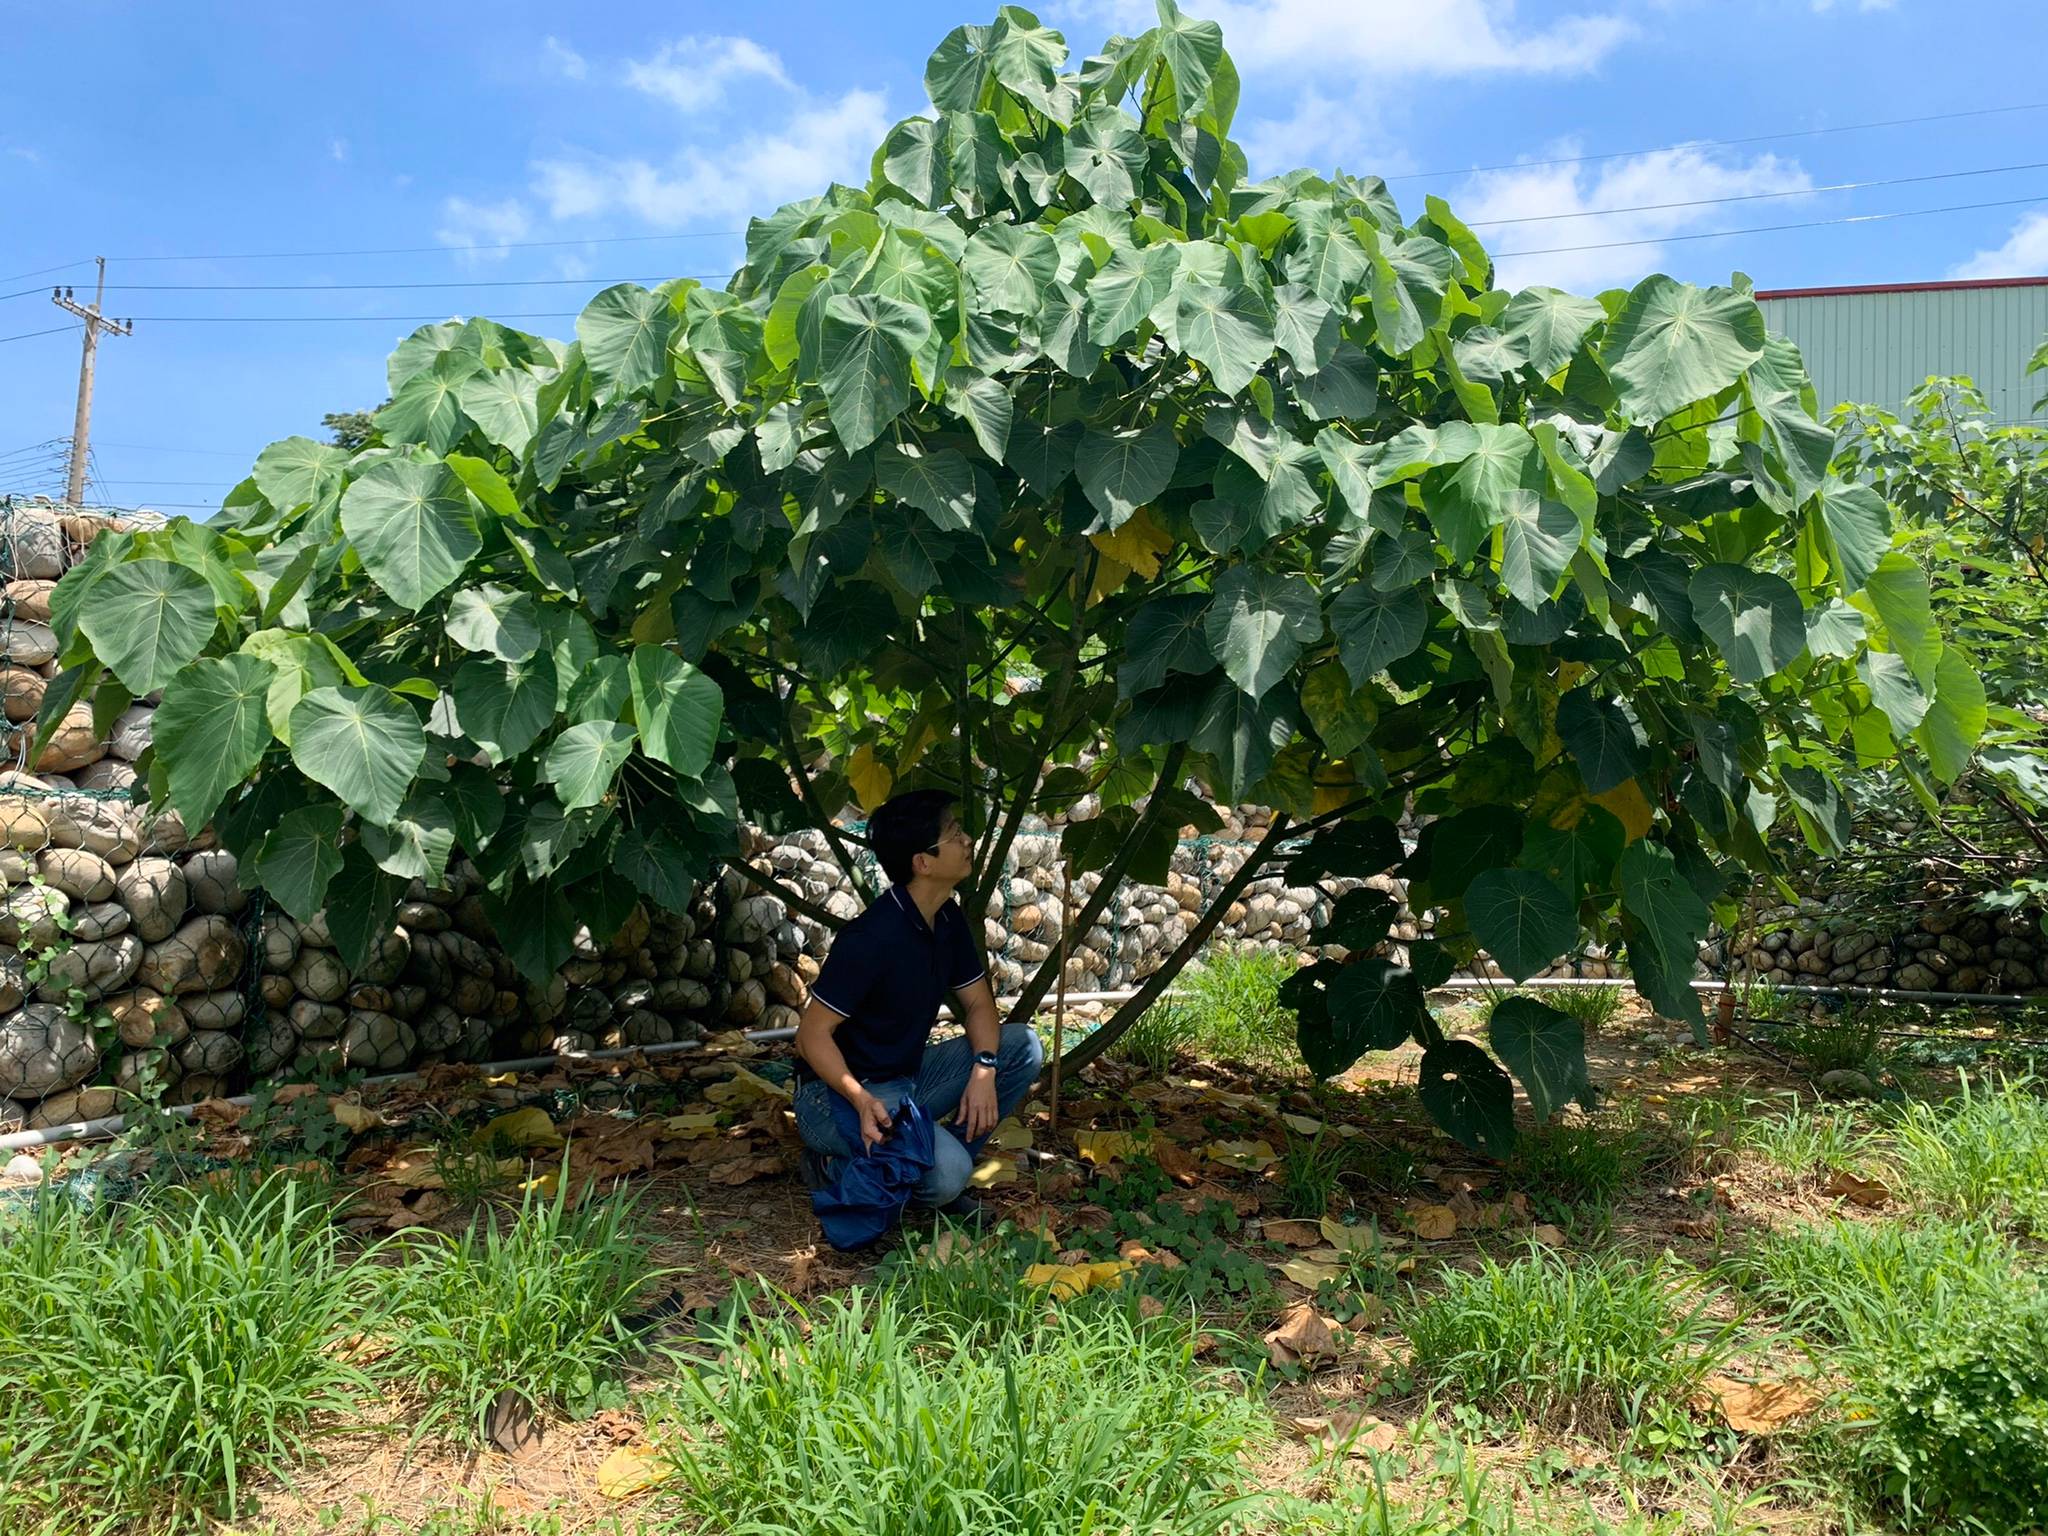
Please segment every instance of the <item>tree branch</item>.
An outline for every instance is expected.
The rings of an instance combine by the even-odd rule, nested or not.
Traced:
[[[731,856],[724,860],[727,866],[741,875],[743,879],[780,899],[793,910],[824,924],[836,932],[843,927],[843,921],[795,892],[774,877],[756,869],[739,856]]]
[[[836,858],[865,902],[871,902],[875,895],[863,869],[850,853],[840,830],[822,808],[802,759],[801,749],[796,737],[791,713],[795,703],[795,687],[792,683],[780,714],[781,738],[787,765],[798,786],[803,803],[810,810],[815,824],[824,835]]]
[[[1061,1076],[1070,1076],[1102,1053],[1136,1022],[1208,940],[1228,908],[1247,887],[1287,835],[1289,823],[1286,814],[1277,812],[1268,832],[1211,903],[1193,930],[1132,998],[1119,1007],[1116,1013],[1060,1059]]]

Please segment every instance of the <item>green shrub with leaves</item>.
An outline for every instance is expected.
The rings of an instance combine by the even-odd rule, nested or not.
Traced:
[[[692,876],[735,851],[735,823],[819,827],[861,890],[869,876],[831,813],[913,784],[959,791],[977,844],[971,915],[979,919],[1024,817],[1098,795],[1102,812],[1065,830],[1068,865],[1101,875],[1074,923],[1089,929],[1126,878],[1161,881],[1181,830],[1216,826],[1190,785],[1276,808],[1269,833],[1214,891],[1183,944],[1068,1064],[1105,1050],[1168,986],[1250,882],[1277,867],[1294,884],[1399,871],[1441,922],[1398,963],[1381,952],[1393,907],[1371,889],[1348,893],[1316,940],[1347,950],[1289,983],[1303,1055],[1318,1075],[1416,1038],[1427,1107],[1466,1143],[1499,1153],[1512,1141],[1512,1071],[1543,1113],[1586,1089],[1580,1027],[1542,1002],[1496,1011],[1488,1051],[1442,1034],[1423,993],[1480,947],[1525,979],[1593,932],[1621,943],[1640,991],[1665,1013],[1697,1020],[1695,948],[1740,866],[1768,869],[1780,820],[1831,846],[1849,824],[1834,773],[1853,735],[1937,741],[1936,776],[1958,772],[1979,718],[1967,657],[1943,644],[1920,563],[1894,551],[1886,503],[1836,476],[1797,350],[1768,334],[1745,282],[1700,289],[1661,275],[1598,297],[1499,288],[1486,249],[1440,198],[1404,212],[1379,179],[1298,171],[1255,183],[1229,134],[1239,83],[1219,29],[1160,0],[1158,25],[1084,58],[1018,6],[948,34],[926,69],[932,109],[891,129],[863,187],[837,186],[750,223],[745,263],[725,285],[614,286],[591,301],[566,345],[479,319],[421,329],[394,352],[372,436],[355,452],[294,438],[270,447],[215,521],[100,539],[52,598],[67,669],[48,691],[46,724],[77,700],[164,691],[145,783],[194,825],[213,817],[247,872],[296,915],[325,906],[344,953],[362,953],[408,878],[435,879],[457,845],[476,861],[508,952],[535,977],[566,960],[579,922],[601,940],[641,900],[678,905]],[[1020,988],[1026,1017],[1054,983],[1055,954]],[[1412,852],[1394,832],[1408,806],[1430,820]]]

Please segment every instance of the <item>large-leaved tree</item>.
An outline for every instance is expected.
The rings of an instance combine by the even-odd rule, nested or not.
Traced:
[[[1297,884],[1397,871],[1441,918],[1428,942],[1388,950],[1392,903],[1368,889],[1346,893],[1319,938],[1334,948],[1289,987],[1308,1064],[1332,1074],[1368,1051],[1421,1041],[1423,1100],[1457,1136],[1493,1152],[1511,1140],[1512,1072],[1541,1112],[1586,1091],[1583,1042],[1573,1022],[1535,1003],[1496,1012],[1488,1049],[1441,1034],[1424,991],[1481,948],[1525,978],[1593,935],[1619,939],[1641,992],[1666,1014],[1696,1019],[1694,951],[1742,868],[1768,870],[1781,826],[1831,844],[1848,829],[1835,771],[1862,720],[1939,738],[1933,771],[1953,773],[1975,717],[1915,562],[1894,552],[1885,502],[1836,476],[1796,349],[1769,335],[1745,285],[1697,288],[1660,275],[1598,297],[1498,288],[1484,246],[1439,198],[1403,210],[1380,180],[1303,171],[1255,182],[1229,134],[1239,81],[1218,29],[1161,1],[1159,25],[1084,58],[1017,6],[946,36],[925,72],[933,110],[891,130],[863,187],[837,186],[750,223],[746,263],[722,289],[687,280],[598,294],[564,345],[478,319],[421,329],[395,351],[374,437],[355,452],[296,438],[271,446],[212,523],[100,539],[53,604],[70,666],[49,704],[164,691],[148,788],[192,823],[211,819],[280,903],[365,947],[407,878],[435,878],[458,846],[477,861],[505,944],[530,975],[558,966],[580,921],[602,934],[641,900],[671,904],[733,848],[737,823],[820,828],[860,880],[866,868],[832,813],[917,783],[958,789],[976,835],[980,910],[1026,815],[1099,795],[1102,813],[1065,831],[1067,862],[1103,877],[1073,921],[1085,931],[1125,879],[1160,881],[1183,827],[1213,824],[1194,787],[1276,808],[1271,829],[1140,993],[1072,1053],[1082,1061],[1116,1038],[1194,954],[1247,883],[1277,869]],[[1021,1016],[1051,988],[1056,955],[1025,982]]]

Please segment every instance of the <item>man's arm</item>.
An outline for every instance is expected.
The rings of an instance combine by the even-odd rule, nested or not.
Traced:
[[[1000,1042],[1001,1027],[991,984],[985,975],[953,994],[964,1011],[964,1031],[975,1052],[995,1054]],[[972,1066],[967,1087],[955,1115],[965,1140],[971,1141],[993,1130],[999,1118],[994,1067]]]
[[[809,1000],[799,1020],[795,1040],[796,1049],[815,1074],[856,1108],[860,1117],[863,1146],[877,1145],[885,1138],[892,1121],[881,1101],[867,1091],[850,1069],[833,1036],[845,1017],[814,997]],[[988,999],[990,1018],[994,1019],[993,996]]]

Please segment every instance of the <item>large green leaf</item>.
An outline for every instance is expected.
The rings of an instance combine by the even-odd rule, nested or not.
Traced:
[[[377,430],[388,443],[421,443],[436,453],[446,453],[467,430],[468,419],[459,402],[462,385],[477,372],[478,361],[468,353],[450,352],[438,355],[430,366],[408,379],[374,417]]]
[[[1323,619],[1314,591],[1302,577],[1237,566],[1225,571],[1216,581],[1204,624],[1210,649],[1228,676],[1247,694],[1261,695],[1285,677],[1306,648],[1322,637]]]
[[[911,403],[910,359],[924,343],[931,330],[930,316],[912,304],[875,294],[835,295],[826,299],[820,336],[821,381],[830,417],[844,450],[855,452],[869,445]]]
[[[1131,617],[1125,636],[1124,661],[1117,674],[1119,693],[1127,698],[1163,684],[1169,670],[1197,675],[1210,671],[1215,665],[1205,630],[1209,598],[1197,592],[1154,596]]]
[[[591,377],[621,393],[643,390],[668,371],[668,350],[675,331],[675,315],[667,297],[630,283],[621,283],[602,291],[589,302],[577,318],[576,330]]]
[[[1583,533],[1581,521],[1571,507],[1532,490],[1517,487],[1507,493],[1502,505],[1501,579],[1503,587],[1527,608],[1536,609],[1551,600],[1579,548]]]
[[[1335,356],[1341,335],[1338,313],[1313,291],[1299,284],[1286,284],[1274,293],[1273,332],[1277,348],[1287,356],[1299,374],[1314,375]]]
[[[218,627],[213,589],[203,576],[183,565],[168,560],[144,559],[116,565],[95,580],[90,600],[79,610],[78,623],[98,659],[137,697],[164,688],[173,676],[200,654]]]
[[[487,438],[519,458],[538,430],[538,379],[523,369],[505,368],[472,375],[460,381],[456,397],[463,411]]]
[[[1522,1084],[1538,1121],[1547,1121],[1573,1099],[1590,1099],[1591,1089],[1585,1054],[1584,1029],[1577,1020],[1530,997],[1509,997],[1497,1004],[1489,1017],[1488,1041]]]
[[[1519,983],[1538,973],[1570,949],[1578,936],[1575,902],[1551,880],[1529,869],[1495,868],[1477,874],[1463,896],[1467,921],[1475,937],[1509,977]]]
[[[1275,341],[1272,315],[1261,298],[1242,282],[1232,281],[1221,284],[1191,282],[1178,285],[1177,318],[1180,349],[1207,368],[1216,387],[1230,397],[1242,392],[1274,352]]]
[[[1189,740],[1196,750],[1210,754],[1216,761],[1222,781],[1215,787],[1226,796],[1244,795],[1264,775],[1279,748],[1291,738],[1295,728],[1294,709],[1282,690],[1275,689],[1258,698],[1247,694],[1226,678],[1217,682],[1206,698]]]
[[[457,837],[458,821],[454,807],[434,792],[411,794],[387,826],[365,822],[360,825],[361,842],[384,872],[405,880],[417,880],[434,887],[444,883],[447,864],[453,853]]]
[[[266,500],[281,513],[290,513],[303,505],[319,505],[338,494],[349,457],[348,451],[331,444],[322,444],[299,435],[270,444],[258,457],[251,474]]]
[[[307,694],[292,711],[292,759],[303,774],[326,787],[367,820],[381,824],[395,817],[425,757],[426,739],[414,709],[390,690],[374,684],[362,687],[322,688]]]
[[[1438,437],[1441,453],[1458,453],[1455,470],[1445,476],[1432,476],[1429,483],[1436,491],[1424,499],[1426,510],[1437,533],[1450,550],[1454,564],[1471,560],[1493,529],[1507,522],[1511,508],[1520,508],[1522,521],[1538,525],[1542,517],[1540,502],[1530,507],[1527,496],[1541,497],[1547,480],[1538,445],[1525,427],[1509,424],[1472,426],[1457,434],[1446,427]],[[1387,466],[1399,457],[1406,463],[1430,453],[1424,446],[1404,447],[1400,438],[1389,444],[1374,477],[1377,484],[1387,482]],[[1526,587],[1533,581],[1533,553],[1525,550],[1516,579]],[[1532,542],[1552,543],[1547,537]]]
[[[305,635],[277,629],[258,631],[245,639],[239,650],[268,664],[273,669],[266,699],[266,715],[271,732],[288,746],[291,740],[289,717],[298,700],[313,689],[366,681],[326,635]]]
[[[1170,292],[1178,264],[1177,247],[1169,243],[1143,248],[1120,248],[1114,251],[1110,262],[1089,279],[1086,289],[1089,340],[1099,347],[1114,346],[1128,338]]]
[[[1225,65],[1224,42],[1221,26],[1213,20],[1199,20],[1183,15],[1173,0],[1164,0],[1158,5],[1159,23],[1155,35],[1160,52],[1173,77],[1177,110],[1185,117],[1194,117],[1196,107],[1207,99],[1219,69]]]
[[[1971,661],[1952,645],[1942,650],[1936,669],[1933,699],[1924,720],[1914,731],[1914,738],[1922,747],[1937,778],[1946,783],[1957,779],[1969,765],[1971,754],[1988,721],[1987,697],[1983,679]]]
[[[875,462],[876,478],[882,489],[905,503],[922,511],[936,528],[962,532],[973,526],[976,488],[973,469],[959,452],[948,449],[929,451],[910,445],[890,444],[878,451]]]
[[[1628,845],[1618,865],[1622,908],[1632,924],[1625,930],[1631,969],[1639,991],[1667,1016],[1695,1020],[1701,1015],[1697,996],[1691,985],[1698,956],[1698,945],[1708,929],[1709,911],[1696,890],[1682,874],[1669,848],[1641,839]]]
[[[1599,796],[1642,773],[1639,750],[1640,730],[1615,700],[1598,695],[1590,688],[1577,688],[1559,698],[1555,726],[1558,735],[1576,761],[1588,792]]]
[[[1517,862],[1519,867],[1536,870],[1551,878],[1577,902],[1588,893],[1612,889],[1614,871],[1625,845],[1626,832],[1618,819],[1600,806],[1587,805],[1572,826],[1560,827],[1539,821],[1529,827]]]
[[[166,771],[170,800],[188,827],[206,826],[229,791],[246,781],[258,766],[271,737],[265,714],[265,698],[273,675],[271,667],[256,656],[240,655],[198,660],[178,672],[166,687],[153,721],[153,740]]]
[[[1421,593],[1410,587],[1382,593],[1365,582],[1354,582],[1341,592],[1329,610],[1329,624],[1338,641],[1340,659],[1355,685],[1362,686],[1391,664],[1412,654],[1422,643],[1428,624],[1428,607]]]
[[[531,594],[488,583],[459,590],[450,601],[446,626],[448,637],[465,650],[495,656],[507,662],[523,661],[539,650],[543,641],[538,608]]]
[[[1427,1048],[1419,1067],[1418,1096],[1436,1123],[1462,1144],[1490,1158],[1504,1159],[1512,1152],[1515,1141],[1512,1080],[1481,1048],[1466,1040],[1447,1040]]]
[[[1736,382],[1764,350],[1765,330],[1760,310],[1751,295],[1720,287],[1698,288],[1656,273],[1637,285],[1607,331],[1601,350],[1603,361],[1618,390],[1623,411],[1632,422],[1648,427],[1699,401],[1710,399]]]
[[[395,602],[415,612],[457,579],[481,547],[481,540],[464,493],[444,464],[388,459],[373,466],[349,486],[341,501],[341,525],[369,573]]]
[[[572,811],[596,805],[608,795],[619,768],[631,754],[636,735],[634,728],[616,721],[590,720],[566,728],[549,746],[542,760],[542,778],[554,784],[563,807]]]
[[[634,716],[645,753],[668,766],[684,779],[696,778],[709,766],[723,717],[724,696],[716,681],[665,647],[639,644],[629,660]]]
[[[1059,251],[1051,235],[1035,225],[987,223],[972,235],[960,264],[979,297],[982,308],[1022,316],[1034,315],[1041,309],[1045,291],[1059,274]]]
[[[519,662],[480,660],[465,663],[455,674],[452,691],[461,731],[488,754],[494,763],[503,763],[525,751],[554,720],[559,707],[567,702],[561,693],[555,659],[544,649]]]
[[[1530,364],[1543,376],[1555,374],[1573,359],[1590,330],[1607,319],[1605,310],[1597,300],[1539,286],[1523,290],[1510,301],[1501,319],[1505,335],[1521,344]]]
[[[1695,622],[1720,650],[1735,681],[1753,684],[1790,666],[1806,648],[1804,617],[1797,592],[1781,577],[1732,563],[1706,565],[1692,577],[1688,590]]]
[[[1835,444],[1835,432],[1815,418],[1813,407],[1814,393],[1796,345],[1783,336],[1768,336],[1761,356],[1752,364],[1748,376],[1751,401],[1777,448],[1779,461],[1795,501],[1803,501],[1826,482]]]
[[[1891,544],[1890,508],[1872,487],[1831,479],[1820,486],[1817,505],[1821,519],[1833,543],[1841,571],[1843,593],[1850,593],[1864,585],[1883,559]]]
[[[1890,646],[1904,661],[1923,690],[1932,690],[1936,683],[1936,669],[1943,651],[1942,637],[1933,617],[1929,586],[1925,573],[1911,556],[1899,551],[1884,555],[1865,579],[1863,589],[1851,598],[1852,605],[1882,622]]]
[[[1384,959],[1365,956],[1344,965],[1329,982],[1325,1002],[1327,1012],[1315,1015],[1304,1009],[1298,1027],[1298,1041],[1308,1068],[1318,1078],[1331,1078],[1346,1070],[1368,1051],[1393,1049],[1407,1042],[1425,1012],[1422,994],[1411,972]]]
[[[1858,660],[1857,671],[1870,691],[1872,701],[1888,720],[1894,733],[1902,737],[1914,731],[1927,716],[1931,701],[1915,679],[1903,658],[1891,652],[1866,650]]]
[[[1134,121],[1111,103],[1097,102],[1073,124],[1063,143],[1063,162],[1066,172],[1087,191],[1097,205],[1122,208],[1137,197],[1137,179],[1145,172],[1148,156],[1147,142]]]
[[[1382,348],[1392,353],[1407,352],[1418,346],[1440,316],[1443,298],[1458,262],[1447,245],[1425,236],[1379,238],[1354,217],[1353,228],[1364,235],[1369,255],[1371,309]]]
[[[885,140],[881,153],[884,174],[890,183],[908,194],[924,207],[936,209],[944,203],[950,190],[945,143],[946,131],[942,121],[915,116],[898,123]]]
[[[1422,871],[1415,894],[1434,904],[1460,900],[1480,873],[1515,862],[1525,837],[1524,818],[1511,807],[1500,805],[1476,805],[1439,819],[1423,827],[1413,861]]]
[[[337,804],[303,806],[285,813],[265,836],[254,855],[253,870],[265,893],[301,922],[311,923],[322,911],[330,883],[343,867],[340,838],[345,812]]]
[[[950,31],[929,57],[923,78],[932,105],[943,111],[973,111],[978,106],[992,67],[988,51],[990,27],[982,25],[961,25]]]
[[[1073,462],[1084,491],[1100,514],[1096,525],[1112,532],[1167,489],[1180,455],[1170,421],[1160,420],[1146,427],[1110,431],[1090,430],[1081,438]]]

